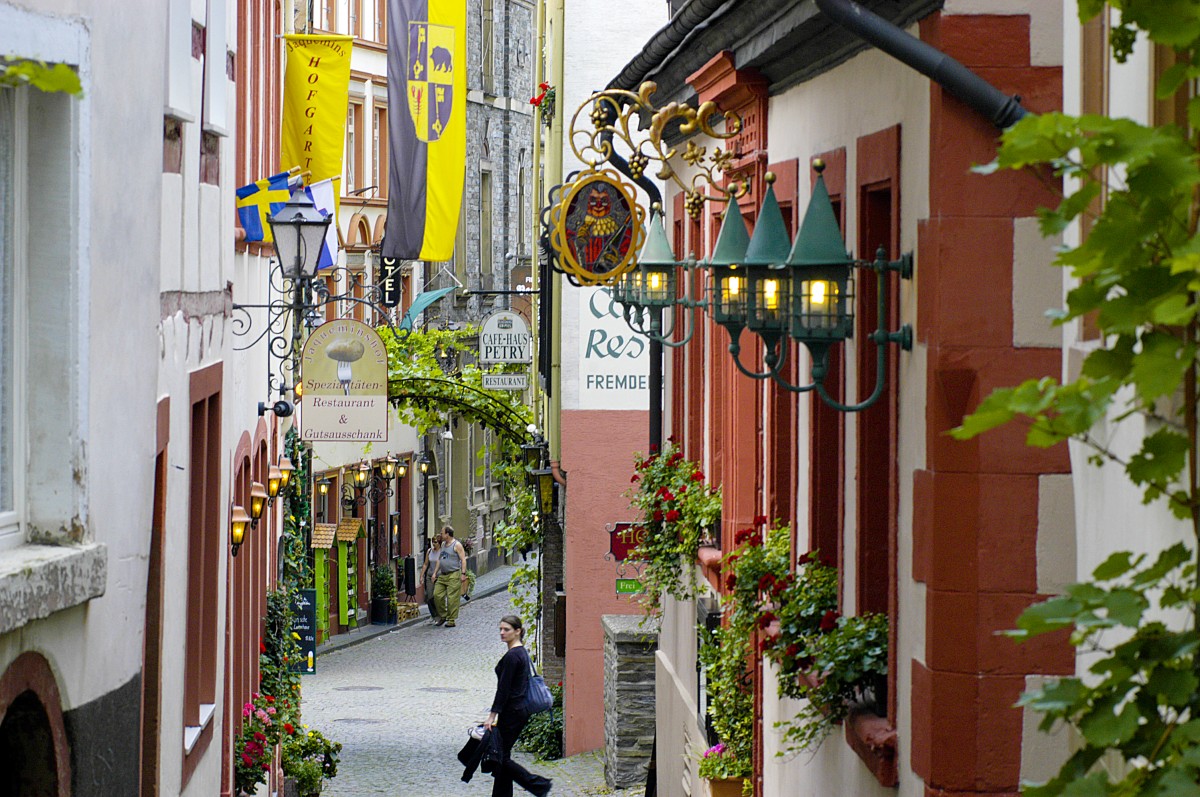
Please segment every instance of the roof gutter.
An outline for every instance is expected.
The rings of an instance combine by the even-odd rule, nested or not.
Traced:
[[[850,0],[814,0],[819,10],[837,24],[875,47],[930,78],[972,109],[989,119],[997,128],[1006,129],[1021,119],[1027,112],[1021,105],[1019,96],[1008,96],[948,55],[912,36],[902,29]]]
[[[948,55],[910,35],[903,29],[851,0],[814,0],[816,7],[833,22],[870,44],[928,77],[1002,130],[1021,119],[1028,112],[1020,105],[1020,97],[1008,96]],[[641,53],[634,57],[609,84],[609,88],[633,91],[698,29],[734,4],[737,0],[691,0],[662,28],[653,35]]]

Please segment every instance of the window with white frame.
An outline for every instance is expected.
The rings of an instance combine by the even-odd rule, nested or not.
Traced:
[[[79,96],[28,87],[0,88],[0,560],[10,575],[0,585],[4,632],[46,615],[46,594],[30,584],[53,584],[55,611],[70,609],[103,594],[108,580],[106,544],[94,540],[88,518],[90,480],[78,478],[79,470],[63,463],[87,463],[82,434],[89,411],[82,367],[89,362],[90,342],[80,329],[88,314],[83,286],[89,284],[92,260],[80,234],[90,228],[92,202],[84,159],[91,150],[91,129],[80,120],[91,119],[90,32],[81,21],[28,11],[0,2],[0,51],[12,57],[77,67],[84,92]],[[36,532],[39,551],[32,559],[24,548]],[[53,268],[33,268],[31,264],[54,264]],[[32,400],[49,395],[54,401]]]
[[[348,113],[347,117],[344,162],[345,179],[342,188],[342,196],[347,196],[360,187],[359,183],[363,172],[360,132],[363,124],[363,106],[361,101],[351,100],[348,106]]]
[[[372,134],[373,168],[372,181],[375,186],[374,198],[386,198],[389,177],[388,150],[389,133],[388,129],[387,106],[379,104],[378,99],[373,108],[373,127]]]

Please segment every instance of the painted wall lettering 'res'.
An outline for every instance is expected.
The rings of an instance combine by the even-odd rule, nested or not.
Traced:
[[[607,288],[583,289],[578,290],[580,305],[579,310],[580,402],[582,409],[646,410],[648,404],[648,344],[645,338],[633,332],[625,322],[619,306],[615,304]]]

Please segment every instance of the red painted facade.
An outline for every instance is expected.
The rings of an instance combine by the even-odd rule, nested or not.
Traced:
[[[1013,222],[1054,201],[1046,187],[1027,174],[978,175],[970,167],[993,159],[998,135],[991,122],[930,83],[928,161],[906,156],[900,124],[863,130],[818,152],[798,153],[801,164],[821,156],[833,205],[845,229],[847,205],[855,208],[857,239],[847,243],[862,258],[882,247],[889,258],[899,257],[902,238],[917,241],[917,278],[903,289],[917,293],[901,315],[899,280],[892,286],[887,328],[910,322],[925,358],[906,358],[904,368],[925,362],[924,375],[908,370],[909,391],[924,382],[925,405],[919,426],[901,425],[900,353],[891,346],[885,398],[851,420],[809,396],[792,394],[738,374],[727,352],[728,334],[706,318],[693,341],[670,356],[672,434],[724,489],[723,542],[728,551],[734,531],[762,514],[789,521],[801,531],[794,550],[815,550],[842,570],[844,604],[889,615],[892,658],[887,718],[852,717],[844,729],[846,741],[884,787],[916,774],[928,795],[1009,795],[1017,792],[1021,765],[1022,715],[1014,706],[1028,675],[1073,672],[1073,655],[1061,639],[1017,645],[995,633],[1012,625],[1020,610],[1036,600],[1039,478],[1070,471],[1065,445],[1046,450],[1026,448],[1023,429],[1012,427],[963,443],[947,435],[992,389],[1060,371],[1058,348],[1017,348],[1013,341]],[[1035,112],[1057,109],[1061,103],[1061,68],[1031,65],[1029,16],[933,15],[920,22],[920,36]],[[746,126],[737,137],[734,176],[752,185],[743,203],[748,223],[763,194],[768,166],[780,176],[775,185],[791,233],[804,209],[796,206],[797,185],[816,174],[767,150],[767,82],[751,69],[738,69],[732,53],[722,51],[688,79],[699,97],[741,114]],[[911,662],[911,684],[897,685],[899,636],[899,587],[925,584],[924,656]],[[875,347],[858,345],[846,359],[834,352],[829,391],[843,397],[848,373],[858,374],[855,402],[873,388]],[[693,224],[675,201],[674,248],[703,258],[717,234],[720,208]],[[928,167],[928,218],[901,218],[901,210],[917,204],[900,196],[903,170]],[[857,341],[864,341],[875,325],[873,286],[859,280]],[[762,680],[758,671],[755,787],[763,793]],[[901,471],[902,452],[920,445],[925,461]],[[744,332],[741,345],[748,368],[756,361],[758,345]],[[900,495],[912,493],[912,518],[900,517]],[[906,713],[907,739],[895,731]],[[856,479],[850,512],[847,479]],[[809,483],[800,491],[798,461]],[[847,423],[854,423],[854,443],[847,443]],[[844,594],[850,571],[855,594]],[[911,572],[900,572],[900,562],[912,560]]]
[[[564,686],[565,755],[571,755],[604,747],[604,636],[601,617],[607,614],[632,614],[639,611],[630,598],[616,595],[617,562],[606,559],[610,547],[606,525],[635,519],[623,494],[629,489],[633,471],[632,452],[647,449],[647,413],[643,411],[575,410],[562,413],[562,461],[566,467],[571,499],[566,504],[564,570],[569,585]]]
[[[1011,427],[962,444],[944,434],[994,388],[1060,372],[1059,350],[1013,347],[1013,218],[1034,216],[1037,207],[1054,201],[1042,184],[1026,174],[977,175],[969,167],[993,158],[996,134],[990,123],[933,84],[931,91],[930,217],[919,225],[918,339],[927,347],[926,469],[914,472],[913,579],[927,584],[925,660],[913,662],[911,766],[926,784],[926,795],[1016,794],[1020,778],[1022,714],[1013,705],[1024,688],[1026,673],[1073,673],[1074,657],[1060,639],[1019,646],[994,632],[1012,626],[1019,611],[1038,599],[1036,554],[1039,475],[1070,471],[1065,445],[1042,451],[1025,446],[1023,429]],[[1033,112],[1055,110],[1061,105],[1061,69],[1031,66],[1028,16],[938,16],[923,21],[921,36],[1006,92],[1022,95],[1024,105]]]

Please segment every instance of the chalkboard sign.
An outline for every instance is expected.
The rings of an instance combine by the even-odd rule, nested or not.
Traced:
[[[298,589],[292,605],[293,617],[292,631],[298,638],[301,654],[300,660],[291,670],[303,674],[315,674],[316,632],[316,593],[314,589]]]

